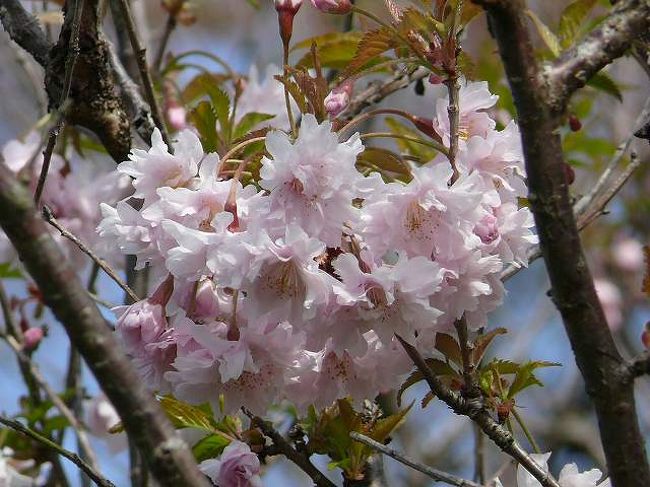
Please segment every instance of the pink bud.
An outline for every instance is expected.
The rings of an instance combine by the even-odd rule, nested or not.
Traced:
[[[333,118],[337,116],[342,112],[343,112],[349,103],[353,89],[354,83],[352,80],[347,80],[332,90],[324,100],[325,108],[329,115]]]
[[[496,217],[491,214],[487,214],[477,223],[474,229],[474,233],[478,236],[484,244],[489,244],[496,240],[499,236],[498,222]]]
[[[31,351],[35,350],[40,342],[44,336],[43,329],[39,327],[32,327],[27,329],[24,333],[24,349],[27,351]]]
[[[345,14],[349,13],[352,9],[352,5],[350,0],[310,0],[314,7],[321,11],[326,13],[337,14]]]
[[[187,127],[187,122],[186,117],[187,113],[184,107],[179,105],[173,104],[175,105],[170,104],[170,105],[167,109],[167,118],[171,127],[175,130],[181,130]]]

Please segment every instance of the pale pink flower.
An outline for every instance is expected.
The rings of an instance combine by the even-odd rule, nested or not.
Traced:
[[[623,270],[629,272],[639,272],[643,268],[644,256],[643,247],[639,241],[631,238],[626,238],[617,242],[612,249],[615,263]]]
[[[608,479],[599,484],[598,482],[602,477],[601,470],[595,469],[580,473],[575,463],[571,463],[565,465],[560,472],[558,482],[561,487],[594,487],[598,486],[605,487],[611,487],[611,481]],[[517,471],[517,487],[541,487],[541,484],[527,471],[519,464]],[[531,454],[532,459],[538,463],[545,471],[548,471],[548,459],[552,453]]]
[[[235,117],[236,122],[240,121],[242,117],[248,113],[261,113],[275,116],[252,129],[258,129],[265,125],[270,125],[279,129],[289,129],[289,122],[284,95],[284,86],[273,76],[282,74],[282,70],[274,64],[270,64],[264,69],[264,74],[260,75],[258,68],[253,64],[250,69],[247,82],[238,101]],[[293,115],[299,114],[296,103],[292,100],[291,104]]]
[[[201,144],[197,136],[190,130],[181,131],[176,136],[177,140],[174,144],[174,155],[170,154],[159,130],[154,128],[151,143],[151,147],[148,151],[134,148],[129,156],[129,160],[118,165],[118,172],[134,177],[133,186],[136,190],[132,196],[145,199],[145,206],[157,199],[156,190],[161,187],[167,186],[175,188],[184,186],[197,174],[198,165],[204,156]]]
[[[485,137],[489,131],[495,127],[495,123],[485,111],[496,104],[499,97],[490,93],[487,82],[472,82],[462,81],[459,95],[459,132],[460,140],[464,141],[473,136]],[[450,99],[446,96],[436,101],[436,117],[434,121],[434,126],[437,132],[442,138],[444,143],[448,146],[450,136],[449,117],[447,111]]]
[[[125,432],[117,433],[112,433],[108,430],[118,425],[121,421],[117,412],[106,396],[102,392],[88,401],[84,401],[84,421],[91,434],[105,440],[111,452],[114,453],[123,450],[127,447],[127,438]]]
[[[218,459],[211,459],[203,461],[199,466],[202,472],[210,478],[214,484],[220,487],[262,487],[262,482],[260,476],[260,463],[256,454],[252,453],[249,446],[245,443],[234,440],[224,450]]]
[[[333,132],[330,121],[319,124],[313,115],[307,113],[303,119],[299,136],[293,144],[287,135],[281,132],[273,132],[267,135],[266,147],[272,158],[263,158],[260,185],[268,191],[271,204],[269,218],[280,220],[286,224],[293,223],[299,225],[311,236],[321,240],[331,247],[339,247],[344,223],[357,219],[357,212],[352,205],[352,200],[360,195],[354,184],[363,178],[355,167],[357,155],[364,149],[357,133],[344,143],[339,143],[337,134]]]

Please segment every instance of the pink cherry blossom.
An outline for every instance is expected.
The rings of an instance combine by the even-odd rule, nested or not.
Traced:
[[[345,142],[339,143],[337,134],[332,132],[331,122],[318,123],[313,115],[306,114],[300,128],[300,134],[293,144],[285,133],[273,132],[267,135],[266,147],[272,158],[263,158],[260,185],[270,193],[270,218],[301,226],[307,233],[333,247],[339,247],[344,224],[357,218],[357,212],[351,203],[359,195],[355,185],[362,177],[355,167],[357,155],[364,150],[358,135],[353,136]]]
[[[209,477],[216,486],[223,487],[262,487],[262,482],[259,475],[260,471],[260,463],[257,455],[251,452],[250,447],[246,444],[239,441],[232,441],[224,450],[218,459],[211,459],[203,461],[199,467],[203,473]]]

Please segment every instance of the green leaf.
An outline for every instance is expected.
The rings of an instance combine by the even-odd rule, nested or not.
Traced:
[[[424,376],[419,370],[415,370],[407,377],[400,387],[397,393],[397,405],[401,407],[401,402],[403,393],[410,387],[415,384],[423,380],[424,380]]]
[[[233,141],[241,138],[248,134],[253,128],[262,123],[275,117],[275,115],[265,114],[267,113],[251,112],[245,114],[237,124],[233,132]]]
[[[438,153],[437,151],[429,147],[402,139],[394,139],[399,149],[411,155],[419,158],[424,163],[433,159]],[[385,122],[386,124],[392,132],[400,135],[406,135],[417,138],[421,137],[420,132],[405,125],[391,117],[386,117]]]
[[[249,5],[256,9],[258,9],[260,8],[260,4],[259,0],[246,0]]]
[[[407,408],[400,410],[393,414],[387,417],[379,419],[368,433],[371,438],[381,443],[383,443],[390,435],[404,420],[404,419],[413,406],[414,402],[412,402]]]
[[[441,352],[443,356],[450,360],[458,366],[462,366],[462,356],[459,344],[451,335],[444,333],[437,333],[435,341],[435,349]]]
[[[45,420],[44,425],[42,432],[47,436],[56,431],[62,430],[66,428],[70,425],[68,419],[61,415],[57,415],[49,417]]]
[[[560,20],[558,31],[560,42],[564,48],[568,47],[577,39],[578,35],[584,26],[585,19],[596,3],[596,0],[575,0],[566,7],[562,13]]]
[[[599,72],[590,79],[587,83],[587,85],[595,89],[603,92],[615,98],[620,102],[624,101],[623,100],[621,89],[613,78],[604,72]]]
[[[217,118],[211,106],[207,101],[204,101],[199,103],[196,107],[189,112],[188,117],[196,129],[198,130],[203,148],[206,153],[216,152],[219,144],[216,128]]]
[[[22,278],[22,274],[19,269],[12,266],[12,263],[8,262],[6,263],[0,263],[0,278],[17,279]]]
[[[346,68],[342,77],[347,78],[386,52],[395,46],[394,37],[394,33],[386,27],[367,32],[359,42],[355,55]]]
[[[182,92],[181,98],[185,104],[190,104],[207,95],[206,90],[206,86],[217,85],[221,85],[225,80],[229,79],[229,76],[221,74],[203,72],[194,77],[185,87]]]
[[[479,364],[492,341],[496,336],[506,334],[507,330],[504,328],[497,328],[487,333],[478,336],[475,341],[474,345],[474,349],[472,353],[472,359],[475,364]]]
[[[562,49],[559,40],[546,24],[545,25],[534,12],[530,10],[526,10],[526,13],[533,22],[539,34],[544,42],[556,58],[559,55]]]
[[[221,133],[227,135],[223,138],[228,141],[230,140],[231,127],[230,124],[230,98],[222,88],[218,84],[205,79],[203,81],[205,91],[209,97],[212,104],[212,108],[220,125]]]
[[[321,66],[336,69],[343,69],[352,61],[356,54],[362,37],[361,32],[349,32],[345,33],[336,32],[310,38],[295,45],[291,50],[300,49],[310,49],[313,43],[317,45]],[[312,54],[308,50],[298,62],[295,67],[311,69],[314,63]]]
[[[544,386],[535,376],[534,371],[539,368],[559,366],[562,364],[552,362],[540,361],[532,361],[521,365],[517,371],[515,377],[508,390],[507,398],[513,398],[516,394],[533,385]]]
[[[230,444],[231,440],[220,434],[211,434],[198,441],[192,448],[193,454],[197,462],[201,462],[205,460],[215,458],[221,454],[225,448]]]
[[[178,400],[170,396],[165,396],[160,398],[159,402],[173,424],[177,428],[194,428],[213,433],[215,430],[215,425],[213,419],[204,411],[198,407],[186,403]]]
[[[411,171],[408,165],[398,154],[386,149],[368,147],[357,157],[357,164],[372,168],[382,173],[386,172],[395,174],[410,179],[411,175]]]

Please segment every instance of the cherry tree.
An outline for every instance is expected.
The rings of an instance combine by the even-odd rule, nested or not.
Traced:
[[[624,98],[625,86],[603,70],[624,55],[648,72],[650,5],[647,0],[567,1],[553,24],[521,0],[452,0],[360,2],[349,0],[246,2],[247,16],[263,15],[277,27],[277,64],[240,73],[218,55],[200,50],[177,53],[168,44],[176,28],[193,29],[195,4],[185,0],[163,0],[161,7],[167,18],[161,41],[150,50],[129,0],[65,0],[56,34],[46,14],[57,14],[59,6],[48,5],[35,16],[19,0],[0,0],[0,17],[17,53],[28,53],[42,70],[49,112],[24,136],[4,144],[0,171],[0,277],[13,285],[0,287],[3,321],[0,336],[16,357],[26,392],[17,415],[0,415],[0,485],[69,485],[61,457],[79,467],[84,484],[114,485],[103,471],[89,436],[102,436],[117,449],[129,447],[132,485],[147,485],[149,473],[159,485],[262,486],[266,464],[279,455],[294,464],[317,486],[385,485],[381,458],[386,455],[434,480],[457,486],[501,485],[566,487],[650,485],[650,472],[635,401],[635,383],[650,371],[650,329],[633,346],[617,344],[625,307],[619,289],[601,275],[594,281],[579,234],[596,222],[626,183],[641,192],[635,211],[643,213],[643,179],[628,181],[647,170],[630,146],[647,147],[650,105],[639,112],[633,132],[620,143],[586,135],[582,123],[599,115],[593,97]],[[555,476],[529,425],[520,398],[541,384],[540,370],[561,364],[532,357],[517,361],[501,357],[494,344],[516,340],[507,328],[494,326],[492,316],[503,305],[509,278],[526,279],[528,264],[543,257],[554,302],[597,419],[604,465],[583,472],[571,458],[562,457]],[[474,458],[460,460],[476,470],[472,480],[405,455],[391,440],[416,408],[426,415],[435,401],[475,425]],[[46,306],[69,336],[70,354],[64,389],[58,391],[41,372],[34,353],[48,347],[47,329],[37,325]],[[646,277],[631,284],[650,296],[650,251],[632,238],[619,237],[612,257],[615,267]],[[340,19],[340,27],[297,41],[295,32],[308,9],[321,22]],[[499,58],[478,59],[466,47],[485,21]],[[587,189],[574,190],[580,177],[589,178],[576,153],[606,165]],[[428,117],[385,99],[397,92],[431,107]],[[86,364],[103,390],[90,401],[85,399],[81,362]],[[484,456],[489,452],[502,452],[503,467],[487,474]],[[76,434],[78,452],[63,447],[66,430]],[[110,279],[111,292],[102,293],[96,284],[103,273]],[[313,459],[318,454],[329,458],[328,473]],[[115,305],[116,285],[124,294],[124,305]]]

